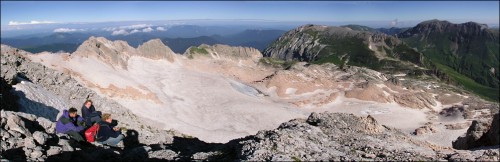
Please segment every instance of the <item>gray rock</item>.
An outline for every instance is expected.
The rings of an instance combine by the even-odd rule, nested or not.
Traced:
[[[31,158],[38,158],[42,156],[43,154],[43,152],[38,150],[36,150],[30,153],[30,155]]]
[[[500,131],[500,114],[498,113],[496,114],[495,114],[491,123],[491,125],[489,129],[479,140],[480,144],[478,145],[483,146],[489,146],[500,145],[500,135],[499,137]]]
[[[438,129],[434,126],[430,124],[429,125],[425,125],[420,127],[414,130],[413,134],[417,135],[421,135],[434,133],[438,132]]]
[[[33,149],[30,149],[26,147],[22,148],[24,152],[27,157],[30,157],[32,152],[33,152]]]
[[[62,146],[62,150],[65,151],[74,151],[74,150],[73,146],[72,148],[69,142],[69,140],[63,139],[59,139],[58,145],[61,146]]]
[[[50,146],[50,147],[47,151],[47,156],[57,155],[58,154],[62,152],[62,148],[57,146]]]
[[[3,116],[2,115],[0,122],[0,127],[4,127],[5,126],[7,122],[7,118],[6,118]]]
[[[6,150],[10,149],[10,147],[9,149],[7,143],[3,140],[1,140],[0,143],[0,145],[2,152]]]
[[[35,142],[33,137],[28,137],[24,139],[24,146],[27,148],[35,148],[37,146]]]
[[[7,131],[3,129],[0,129],[0,134],[2,141],[11,137],[10,133]]]
[[[177,153],[171,150],[157,150],[159,151],[154,151],[149,153],[149,158],[154,158],[166,160],[174,160],[178,155]]]
[[[465,135],[458,137],[452,144],[454,149],[470,149],[483,146],[487,146],[500,145],[499,132],[500,127],[498,123],[500,122],[500,118],[498,113],[494,115],[494,119],[490,121],[482,120],[474,120],[471,125],[468,129]]]
[[[47,140],[48,136],[49,138],[48,134],[38,131],[35,131],[37,132],[33,133],[33,138],[37,141],[39,145],[44,145]]]
[[[410,148],[417,148],[418,152],[413,155],[417,160],[431,160],[435,158],[424,156],[434,152],[429,145],[421,144],[416,144],[415,141],[411,141],[409,136],[396,129],[388,129],[377,124],[376,120],[370,116],[366,117],[358,117],[351,114],[335,113],[312,113],[307,120],[295,119],[282,124],[277,129],[268,131],[260,131],[254,136],[248,137],[238,143],[242,146],[238,156],[243,160],[256,161],[274,160],[295,161],[299,160],[304,161],[317,161],[363,160],[363,158],[377,159],[377,152],[387,152],[398,149],[398,154],[390,157],[385,157],[384,160],[394,160],[403,159],[408,157],[403,151],[413,152]],[[368,153],[358,150],[365,150],[370,152]]]
[[[363,157],[372,159],[376,157],[376,155],[375,154],[367,153],[368,154],[364,154]]]
[[[26,119],[30,121],[36,121],[36,117],[37,118],[35,115],[31,114],[23,113],[24,112],[21,112],[17,113],[17,115]]]
[[[19,138],[23,135],[17,131],[11,130],[7,130],[7,131],[12,137],[17,138]]]
[[[210,157],[214,155],[218,154],[218,152],[200,152],[196,153],[192,155],[192,159],[197,160],[206,160]]]
[[[15,115],[10,115],[7,120],[6,127],[9,130],[13,130],[18,132],[27,136],[31,136],[31,134],[26,128],[24,123],[21,119],[21,118]]]
[[[36,120],[45,130],[48,133],[54,133],[55,131],[55,124],[56,126],[55,122],[51,121],[48,119],[42,117],[38,117]]]

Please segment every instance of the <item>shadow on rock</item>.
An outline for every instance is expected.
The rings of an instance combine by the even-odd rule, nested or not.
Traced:
[[[2,153],[3,158],[10,159],[8,160],[15,161],[25,161],[27,160],[27,156],[25,155],[25,151],[21,148],[14,148],[16,149],[5,150],[7,151],[3,152]]]

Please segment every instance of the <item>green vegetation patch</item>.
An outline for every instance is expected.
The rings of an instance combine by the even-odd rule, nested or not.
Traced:
[[[195,47],[196,46],[191,46],[190,48],[190,52],[188,53],[193,54],[202,54],[206,55],[210,54],[208,52],[205,48]]]
[[[499,88],[493,88],[482,85],[469,78],[468,77],[457,72],[451,68],[447,66],[441,64],[435,63],[436,67],[440,70],[447,74],[454,80],[461,84],[465,89],[474,93],[488,100],[498,102],[499,100]]]
[[[265,65],[274,66],[272,67],[278,68],[282,68],[287,69],[294,65],[298,61],[285,61],[280,59],[268,57],[264,57],[260,59],[259,62]]]

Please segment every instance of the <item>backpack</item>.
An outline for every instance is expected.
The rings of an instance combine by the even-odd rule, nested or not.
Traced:
[[[100,125],[96,123],[97,124],[95,124],[85,131],[85,137],[88,142],[94,142],[96,140],[98,129],[99,131]]]

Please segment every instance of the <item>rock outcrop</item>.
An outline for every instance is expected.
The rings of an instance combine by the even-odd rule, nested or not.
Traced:
[[[491,146],[500,145],[499,127],[500,117],[498,112],[491,121],[481,120],[474,120],[468,130],[466,134],[458,138],[453,143],[453,147],[456,149],[471,149],[484,146]]]
[[[413,133],[415,135],[422,135],[427,134],[434,133],[438,132],[438,129],[431,123],[425,123],[427,124],[416,129],[415,130]]]
[[[398,130],[380,125],[371,117],[357,117],[349,114],[335,113],[313,113],[305,120],[300,119],[287,122],[282,124],[278,129],[269,131],[262,131],[248,140],[244,140],[239,143],[243,145],[240,157],[244,156],[244,160],[257,161],[271,160],[272,161],[325,161],[332,160],[336,161],[345,160],[394,160],[398,161],[403,160],[435,160],[439,159],[431,148],[429,144],[414,140]]]
[[[173,62],[175,53],[159,39],[155,39],[148,41],[141,45],[137,48],[138,52],[138,55],[144,57],[157,60],[160,59],[165,59],[171,62]]]
[[[184,54],[190,58],[192,58],[198,56],[208,56],[215,59],[228,59],[237,61],[240,60],[250,60],[254,62],[257,62],[261,57],[262,59],[262,55],[259,50],[249,47],[236,47],[225,45],[218,44],[210,46],[205,44],[203,44],[197,47],[192,47],[188,48]]]

